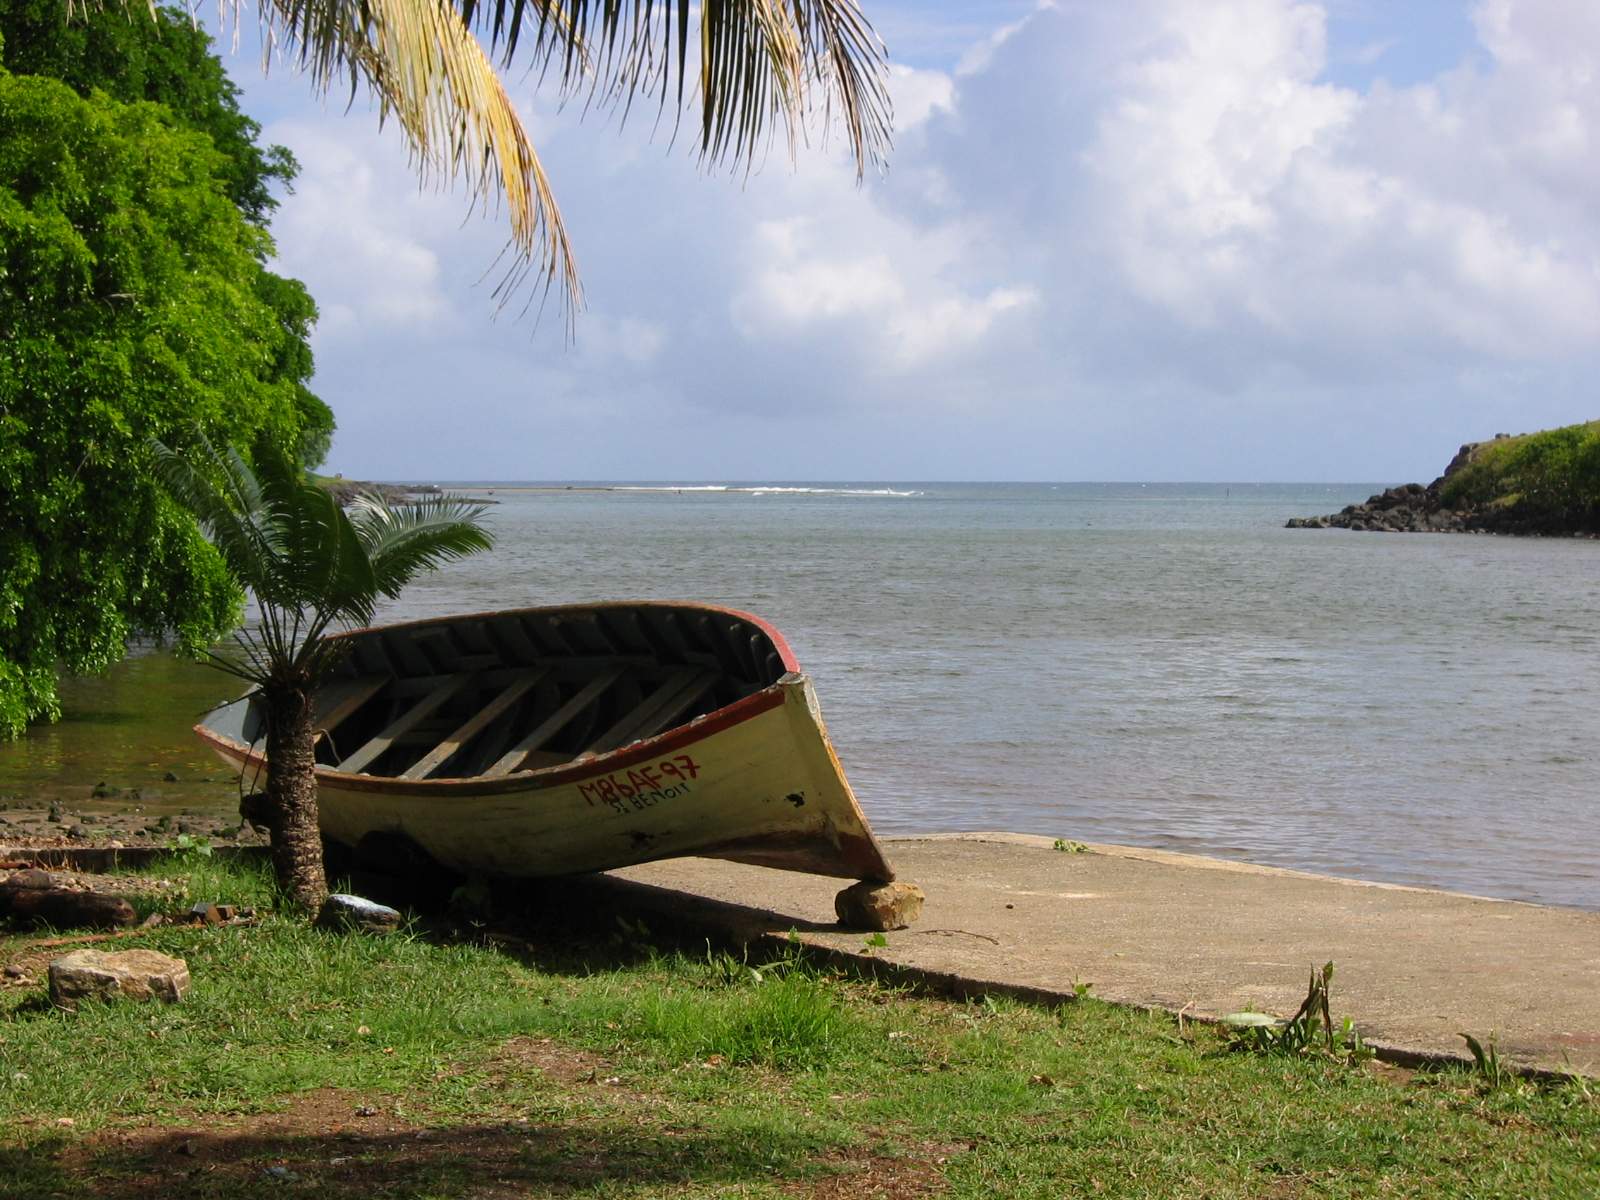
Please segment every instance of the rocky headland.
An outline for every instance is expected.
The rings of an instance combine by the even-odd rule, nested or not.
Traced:
[[[431,484],[395,484],[353,480],[346,479],[342,476],[323,476],[316,479],[319,485],[333,494],[341,506],[348,505],[359,493],[375,494],[391,505],[401,505],[441,494],[441,489]]]
[[[1488,441],[1463,444],[1441,475],[1428,484],[1412,483],[1391,487],[1335,514],[1289,519],[1286,528],[1341,528],[1359,531],[1487,533],[1532,536],[1600,536],[1600,421],[1527,435],[1498,434]]]

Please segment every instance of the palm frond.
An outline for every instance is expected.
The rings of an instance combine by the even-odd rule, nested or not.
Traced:
[[[539,72],[556,75],[561,94],[625,108],[638,95],[651,95],[682,112],[689,98],[697,99],[701,108],[699,151],[710,162],[748,163],[759,153],[765,134],[780,125],[792,145],[812,107],[843,123],[859,173],[881,163],[888,150],[892,113],[884,48],[854,0],[454,0],[469,27],[487,29],[490,44],[509,66],[528,26],[534,31],[528,57]],[[697,83],[698,97],[685,97],[688,83]],[[699,37],[691,39],[691,24],[698,12]]]
[[[892,114],[884,49],[854,0],[260,0],[262,21],[289,47],[319,89],[368,84],[379,99],[381,114],[400,123],[425,179],[461,177],[475,205],[505,200],[511,223],[511,265],[494,292],[503,304],[529,278],[559,292],[569,315],[582,303],[572,249],[544,169],[491,62],[472,31],[482,30],[507,67],[519,51],[540,78],[554,78],[558,96],[627,113],[636,97],[653,95],[662,111],[699,107],[698,151],[707,164],[749,165],[759,157],[769,136],[781,131],[792,151],[813,111],[844,128],[859,178],[888,154]]]
[[[489,548],[493,542],[489,534],[477,522],[486,510],[486,505],[450,496],[429,497],[415,503],[391,506],[375,495],[360,495],[350,505],[350,520],[369,558],[379,594],[395,597],[417,573]]]
[[[211,469],[204,470],[157,439],[150,442],[156,473],[173,497],[194,515],[235,576],[246,583],[264,573],[275,552],[264,526],[264,501],[249,468],[231,445],[220,453],[202,432],[195,430],[196,458]]]
[[[257,454],[262,494],[275,555],[269,573],[250,583],[261,601],[289,612],[311,614],[299,622],[300,626],[323,624],[322,616],[365,622],[374,614],[377,590],[370,562],[354,527],[332,494],[307,480],[299,467],[275,447],[262,447]]]
[[[549,181],[512,101],[482,46],[448,0],[262,0],[262,18],[290,44],[316,88],[325,92],[342,79],[354,90],[364,81],[379,100],[381,119],[393,118],[402,128],[424,181],[461,177],[475,205],[505,201],[511,227],[512,265],[494,292],[503,302],[533,275],[546,292],[555,287],[569,315],[581,304],[581,291],[571,245]]]

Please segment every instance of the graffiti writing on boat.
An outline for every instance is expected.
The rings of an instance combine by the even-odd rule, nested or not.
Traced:
[[[619,813],[648,808],[662,801],[686,794],[691,790],[689,781],[695,779],[700,772],[700,766],[690,754],[680,754],[654,763],[619,771],[579,784],[580,793],[591,808],[604,804]]]

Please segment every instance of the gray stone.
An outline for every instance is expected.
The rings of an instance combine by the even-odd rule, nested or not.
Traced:
[[[189,991],[190,977],[185,961],[149,950],[138,949],[117,953],[83,950],[75,951],[51,962],[49,966],[49,996],[54,1006],[71,1009],[82,999],[156,999],[171,1003],[181,1000]]]
[[[905,928],[920,916],[925,894],[918,885],[902,882],[880,883],[872,881],[862,881],[840,891],[835,898],[835,911],[841,923],[849,928],[879,931]]]
[[[318,928],[337,930],[354,930],[378,934],[387,934],[398,928],[401,920],[400,911],[360,897],[346,894],[332,894],[324,902],[315,923]]]

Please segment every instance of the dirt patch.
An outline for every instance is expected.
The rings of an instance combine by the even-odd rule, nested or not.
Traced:
[[[283,1111],[251,1118],[183,1127],[126,1127],[109,1129],[63,1146],[52,1156],[50,1190],[103,1200],[198,1200],[203,1197],[314,1195],[352,1200],[421,1195],[495,1200],[602,1190],[624,1183],[667,1192],[700,1183],[721,1186],[747,1176],[734,1143],[694,1130],[652,1129],[638,1122],[536,1122],[525,1119],[429,1127],[402,1115],[395,1099],[327,1090],[296,1095]],[[834,1191],[814,1193],[828,1197],[927,1195],[928,1191]],[[579,1064],[567,1064],[561,1073],[572,1074]],[[555,1065],[549,1052],[538,1057]]]
[[[430,1128],[402,1116],[391,1097],[364,1097],[334,1089],[296,1095],[284,1111],[237,1122],[173,1128],[123,1128],[104,1131],[62,1151],[58,1161],[77,1194],[121,1200],[153,1195],[178,1198],[302,1193],[355,1198],[423,1193],[491,1197],[528,1195],[529,1163],[551,1157],[567,1159],[568,1132],[516,1123]]]
[[[650,1105],[653,1098],[618,1085],[606,1058],[549,1038],[516,1037],[499,1047],[488,1068],[510,1074],[532,1068],[549,1081],[552,1092],[603,1095],[620,1108],[589,1109],[585,1116],[542,1121],[514,1116],[440,1125],[424,1107],[428,1099],[327,1089],[294,1094],[280,1111],[246,1117],[186,1117],[166,1125],[115,1125],[78,1138],[63,1129],[28,1153],[31,1176],[45,1191],[110,1200],[182,1200],[311,1194],[348,1200],[420,1195],[496,1200],[535,1195],[563,1196],[627,1185],[653,1193],[725,1189],[770,1168],[751,1162],[747,1137],[682,1124]],[[904,1200],[941,1195],[946,1189],[940,1168],[946,1157],[966,1148],[929,1145],[904,1158],[840,1149],[814,1161],[817,1171],[784,1187],[788,1194],[822,1200]]]
[[[864,1153],[846,1153],[831,1155],[824,1161],[830,1173],[818,1179],[799,1181],[786,1188],[791,1194],[821,1200],[904,1200],[941,1195],[947,1191],[947,1184],[939,1168],[954,1148],[928,1145],[918,1157],[889,1157]]]
[[[491,1071],[498,1067],[502,1069],[509,1064],[534,1068],[552,1080],[568,1085],[593,1082],[611,1076],[610,1064],[600,1056],[581,1049],[563,1045],[548,1037],[515,1037],[506,1042],[495,1055],[490,1067]]]
[[[36,849],[102,847],[160,847],[186,835],[225,845],[264,845],[266,840],[247,824],[241,824],[238,814],[187,809],[177,813],[146,813],[141,806],[97,811],[57,804],[41,805],[0,802],[0,844],[7,848],[31,848]]]

